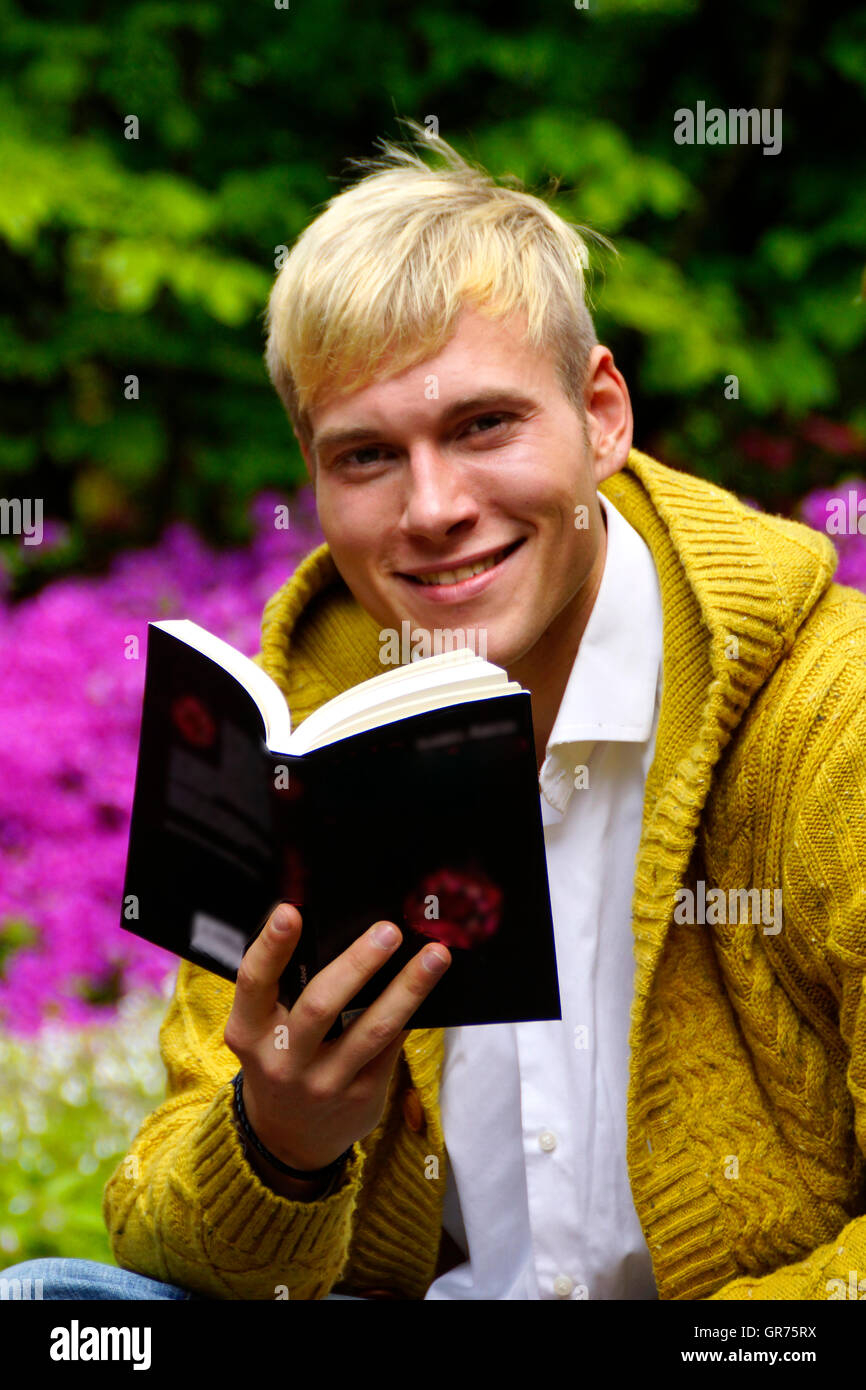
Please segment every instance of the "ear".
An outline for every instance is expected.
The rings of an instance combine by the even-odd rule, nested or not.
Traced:
[[[588,362],[584,398],[594,475],[597,485],[618,471],[626,464],[632,446],[633,434],[633,416],[629,393],[624,378],[615,365],[612,354],[606,346],[598,345],[593,348]]]

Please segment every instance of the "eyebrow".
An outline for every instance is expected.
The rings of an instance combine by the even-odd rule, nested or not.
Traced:
[[[457,399],[445,410],[440,423],[446,425],[462,414],[490,409],[495,406],[503,408],[510,407],[520,410],[537,409],[538,402],[529,396],[509,388],[494,388]],[[317,454],[324,448],[334,448],[347,444],[379,439],[387,432],[387,428],[376,428],[359,425],[323,431],[312,439],[312,446]]]

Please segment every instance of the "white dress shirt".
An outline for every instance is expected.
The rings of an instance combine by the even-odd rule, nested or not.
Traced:
[[[657,1297],[650,1256],[634,1207],[626,1165],[626,1105],[629,1057],[629,1021],[634,979],[631,904],[646,777],[653,757],[662,674],[662,600],[655,566],[647,545],[609,501],[598,494],[607,519],[607,549],[602,580],[549,738],[539,783],[563,1020],[446,1029],[440,1104],[449,1165],[443,1223],[468,1259],[431,1283],[426,1299],[648,1299]]]

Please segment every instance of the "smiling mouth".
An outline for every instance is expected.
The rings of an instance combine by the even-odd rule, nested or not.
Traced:
[[[524,537],[516,541],[483,559],[451,569],[444,569],[440,571],[428,571],[423,576],[405,574],[401,576],[411,582],[423,586],[440,586],[457,584],[494,568],[515,551],[523,542]]]

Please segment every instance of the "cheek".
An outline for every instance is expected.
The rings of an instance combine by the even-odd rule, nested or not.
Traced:
[[[567,546],[571,550],[574,537],[575,507],[578,503],[578,497],[574,488],[559,479],[554,478],[541,481],[534,479],[526,480],[522,486],[510,489],[508,496],[508,510],[514,519],[528,525],[543,545]]]
[[[555,441],[544,438],[530,441],[499,462],[500,466],[479,477],[477,497],[493,510],[504,510],[528,521],[549,521],[572,515],[575,504],[586,499],[585,492],[594,497],[594,488],[574,459],[558,456]]]
[[[321,528],[338,564],[357,567],[369,551],[371,536],[375,537],[376,531],[366,519],[365,508],[347,494],[341,495],[339,490],[321,487],[317,499],[317,512]]]

